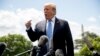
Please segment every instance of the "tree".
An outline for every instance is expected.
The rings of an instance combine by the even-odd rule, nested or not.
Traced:
[[[98,35],[92,32],[90,32],[86,31],[88,32],[83,33],[87,35],[87,37],[95,38],[99,36]]]
[[[100,37],[98,36],[94,33],[87,32],[85,33],[87,38],[92,44],[94,48],[94,50],[98,51],[99,53],[100,51]],[[91,49],[90,51],[86,44],[85,42],[83,45],[83,46],[80,51],[80,56],[92,56],[92,54]]]
[[[79,53],[80,56],[92,56],[92,52],[88,49],[87,45],[84,44],[84,45],[81,49]]]
[[[17,34],[7,34],[9,35],[1,36],[0,38],[0,42],[5,42],[7,45],[7,47],[4,53],[3,52],[3,56],[14,56],[16,54],[23,52],[27,50],[30,50],[32,47],[32,43],[26,39],[25,39],[23,35]],[[30,53],[26,53],[26,54],[20,56],[28,56],[29,54]]]

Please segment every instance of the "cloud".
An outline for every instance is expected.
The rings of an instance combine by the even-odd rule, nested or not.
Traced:
[[[35,24],[44,18],[42,15],[44,14],[42,12],[37,10],[33,8],[28,8],[30,9],[25,9],[21,10],[23,9],[18,9],[15,11],[14,11],[0,10],[0,35],[5,35],[9,33],[12,34],[16,33],[21,34],[27,36],[26,32],[25,29],[26,31],[25,23],[26,21],[31,20],[32,20],[32,24],[33,30],[35,25]],[[27,39],[28,39],[28,38],[27,37]]]
[[[81,39],[81,24],[78,23],[74,21],[69,21],[69,25],[72,33],[73,39],[73,40],[77,39]]]
[[[18,19],[21,21],[20,24],[24,24],[22,23],[26,24],[24,23],[30,20],[32,20],[32,24],[33,30],[35,25],[35,24],[43,19],[44,19],[43,14],[42,12],[33,8],[29,8],[31,9],[27,9],[23,10],[19,9],[16,11],[17,16],[21,19]]]
[[[88,17],[88,21],[92,22],[96,22],[98,20],[94,17],[90,17],[89,19]]]
[[[0,25],[0,35],[3,35],[9,32],[13,32],[17,29],[18,23],[17,25],[17,20],[16,19],[18,18],[14,12],[5,11],[1,10],[0,13],[0,22],[1,20]]]
[[[100,27],[95,25],[90,25],[88,26],[84,26],[84,30],[87,31],[95,33],[98,35],[100,35]]]
[[[82,38],[81,34],[82,32],[82,24],[81,24],[77,22],[68,20],[71,31],[72,32],[73,40],[77,39],[81,39]],[[95,24],[91,25],[93,24],[89,25],[88,26],[88,22],[86,26],[86,24],[83,24],[84,28],[84,31],[87,31],[95,33],[98,35],[100,35],[100,27],[97,25]]]

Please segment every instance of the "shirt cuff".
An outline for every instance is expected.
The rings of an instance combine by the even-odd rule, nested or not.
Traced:
[[[26,29],[27,31],[32,27],[30,27]]]

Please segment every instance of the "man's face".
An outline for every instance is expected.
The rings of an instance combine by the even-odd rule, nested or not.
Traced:
[[[45,6],[44,9],[44,14],[46,19],[48,20],[53,18],[55,14],[54,9],[53,11],[53,7],[49,6]]]

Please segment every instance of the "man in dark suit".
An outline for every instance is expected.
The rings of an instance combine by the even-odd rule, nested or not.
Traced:
[[[34,32],[32,29],[31,24],[31,20],[26,23],[25,25],[27,29],[28,30],[26,30],[28,35],[32,42],[33,41],[37,40],[41,37],[39,36],[46,35],[47,35],[49,40],[49,45],[47,43],[47,51],[49,46],[49,51],[50,52],[45,52],[43,55],[47,53],[52,54],[53,53],[54,55],[54,53],[57,49],[61,49],[63,51],[64,55],[65,56],[74,56],[74,54],[73,41],[72,37],[68,22],[64,20],[59,19],[55,16],[56,14],[56,5],[52,3],[46,3],[44,6],[44,10],[45,20],[42,21],[36,24]],[[66,45],[67,47],[67,52],[66,49]],[[53,52],[51,52],[52,49]]]

